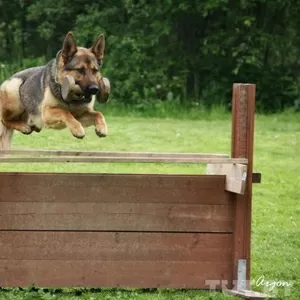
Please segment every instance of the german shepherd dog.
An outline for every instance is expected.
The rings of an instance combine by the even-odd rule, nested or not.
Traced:
[[[91,48],[78,47],[73,35],[70,31],[65,37],[61,50],[57,53],[56,58],[52,60],[44,66],[29,68],[15,74],[10,78],[2,83],[0,87],[0,115],[1,119],[0,128],[0,149],[9,149],[11,141],[13,130],[19,131],[25,134],[29,134],[34,131],[39,132],[43,127],[57,129],[68,128],[74,137],[82,139],[85,135],[84,127],[94,125],[96,133],[99,137],[105,137],[107,134],[107,126],[103,115],[93,109],[96,96],[100,88],[99,82],[102,76],[99,71],[103,61],[105,44],[104,36],[101,34]],[[63,80],[68,74],[75,79],[75,83],[80,87],[81,93],[72,93],[66,100],[62,96],[61,90]]]

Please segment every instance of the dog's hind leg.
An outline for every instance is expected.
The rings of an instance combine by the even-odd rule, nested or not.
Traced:
[[[4,92],[0,90],[0,115],[1,119],[0,124],[0,150],[10,150],[11,146],[12,139],[13,135],[13,129],[11,129],[5,126],[2,122],[2,116],[3,106],[5,99],[6,96]],[[0,156],[1,157],[3,157],[1,153]]]
[[[22,133],[27,135],[32,133],[33,129],[26,123],[22,121],[14,120],[2,120],[2,123],[8,128],[16,130],[21,132]]]
[[[18,90],[19,86],[22,82],[20,79],[13,79],[10,81],[4,82],[1,86],[0,94],[1,106],[1,120],[4,125],[8,128],[19,131],[25,134],[29,134],[33,131],[28,124],[24,120],[25,115],[24,112],[24,108],[20,101]]]
[[[24,121],[24,112],[22,107],[19,102],[15,102],[15,100],[11,95],[4,91],[0,91],[1,95],[1,121],[5,127],[12,129],[17,130],[25,134],[30,134],[32,131],[31,127]]]
[[[77,119],[84,127],[95,125],[95,130],[96,134],[100,137],[105,137],[108,135],[108,131],[106,122],[104,117],[102,113],[97,111],[92,110],[94,109],[90,109]]]

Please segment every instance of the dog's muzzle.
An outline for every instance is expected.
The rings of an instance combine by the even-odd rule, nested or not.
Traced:
[[[96,95],[99,97],[95,98],[101,103],[106,103],[108,100],[110,92],[110,83],[108,79],[104,77],[100,78],[99,85],[95,84],[90,85],[84,92],[81,89],[75,82],[73,77],[67,75],[63,80],[61,87],[61,93],[62,97],[65,102],[89,103],[92,99],[92,96]]]
[[[88,86],[88,88],[86,90],[86,94],[89,95],[96,95],[99,91],[99,87],[95,84]]]
[[[73,104],[77,104],[88,103],[92,101],[92,95],[75,94],[74,93],[70,102]]]

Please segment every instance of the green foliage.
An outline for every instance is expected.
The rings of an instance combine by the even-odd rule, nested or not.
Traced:
[[[131,105],[135,104],[144,106],[157,99],[164,101],[172,99],[185,106],[189,106],[200,101],[202,106],[207,107],[218,104],[227,105],[231,102],[231,87],[233,82],[257,83],[258,109],[263,111],[276,112],[291,106],[299,110],[299,90],[300,76],[299,71],[300,41],[298,31],[300,27],[300,3],[290,0],[281,1],[249,0],[238,1],[228,0],[185,0],[178,3],[173,0],[160,1],[134,0],[120,0],[92,2],[85,0],[66,1],[62,0],[28,1],[12,0],[8,2],[0,1],[0,61],[12,70],[42,63],[55,56],[60,47],[65,34],[70,30],[74,31],[80,45],[90,46],[100,33],[105,33],[107,44],[103,73],[111,79],[113,97],[120,103]],[[1,68],[0,81],[11,72],[4,72]]]

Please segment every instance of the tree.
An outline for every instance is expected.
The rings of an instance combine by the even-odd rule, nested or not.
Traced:
[[[12,0],[8,2],[1,0],[0,5],[0,57],[2,64],[11,66],[0,71],[2,77],[23,67],[28,67],[43,63],[55,56],[61,46],[63,38],[68,31],[73,30],[80,45],[90,46],[101,32],[106,34],[106,56],[104,62],[103,73],[111,79],[114,99],[122,103],[144,105],[157,99],[173,101],[180,100],[180,104],[189,105],[194,101],[200,102],[207,107],[213,104],[230,104],[232,82],[251,82],[257,84],[258,108],[265,111],[277,111],[289,106],[300,105],[299,94],[300,75],[299,70],[300,45],[298,30],[299,26],[300,3],[289,0],[245,0],[241,1],[227,0],[185,0],[180,2],[173,0],[158,1],[140,0],[119,0],[91,2],[86,0],[29,1],[21,0]]]

